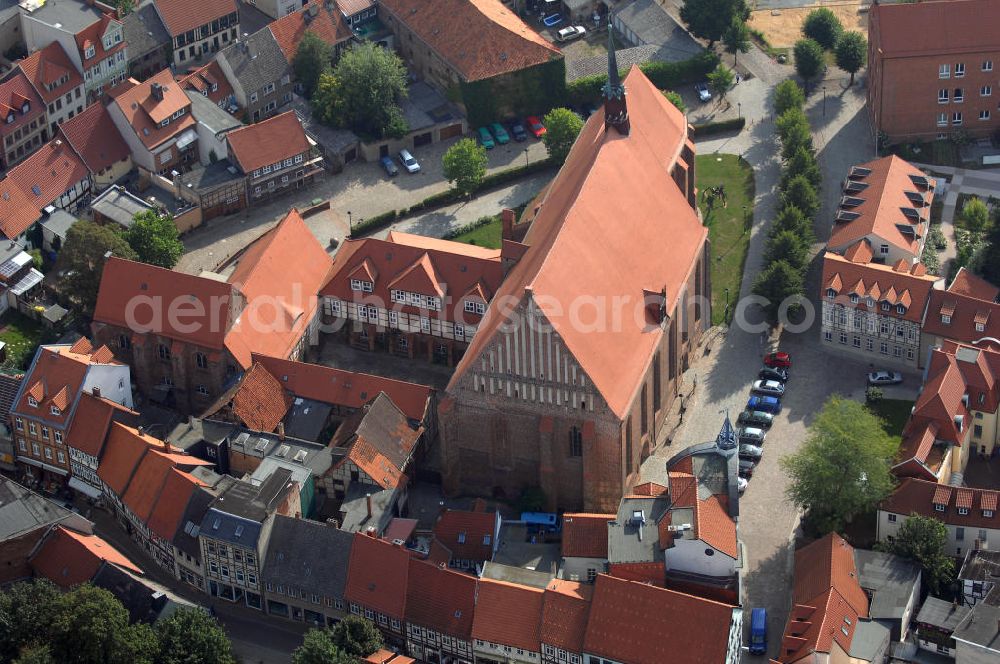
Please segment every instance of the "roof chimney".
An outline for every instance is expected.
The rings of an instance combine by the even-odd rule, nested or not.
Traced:
[[[144,434],[144,427],[142,426],[138,426],[137,431],[140,436]]]
[[[164,97],[164,87],[157,82],[153,82],[150,89],[152,97],[158,101],[162,101]]]
[[[279,421],[276,431],[280,441],[285,441],[285,430],[283,421]]]
[[[94,397],[101,397],[101,391],[100,386],[99,386],[94,385],[92,389],[92,393]]]
[[[606,131],[613,127],[623,136],[627,136],[630,131],[630,126],[627,109],[625,88],[620,79],[613,37],[613,28],[609,22],[608,29],[608,79],[603,89],[605,122]]]

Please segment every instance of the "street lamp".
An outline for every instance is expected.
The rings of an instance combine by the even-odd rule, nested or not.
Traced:
[[[349,237],[353,238],[353,230],[352,215],[351,211],[347,211],[347,212],[349,219],[349,224],[350,232]]]
[[[741,107],[741,102],[737,102],[738,108],[738,112],[739,118],[743,119],[741,118],[743,117]]]
[[[529,152],[528,147],[524,148],[524,152],[526,160],[526,168],[528,167],[529,163]]]
[[[823,93],[823,109],[822,113],[825,118],[826,110],[826,92],[825,83],[822,87]]]

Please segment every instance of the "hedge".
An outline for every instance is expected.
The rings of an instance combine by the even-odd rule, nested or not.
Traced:
[[[695,83],[703,79],[719,65],[719,56],[707,51],[687,60],[676,62],[651,61],[640,64],[639,68],[658,89],[676,89],[684,85]],[[578,79],[566,85],[567,99],[571,105],[578,106],[596,103],[601,97],[603,87],[607,80],[607,74],[598,74]]]
[[[696,137],[706,136],[731,131],[742,131],[746,122],[744,117],[727,120],[693,125]]]
[[[500,215],[483,216],[473,222],[464,225],[447,232],[442,237],[442,239],[449,240],[487,225],[498,222],[501,218]]]

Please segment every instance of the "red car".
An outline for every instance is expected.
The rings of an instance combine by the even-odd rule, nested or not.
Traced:
[[[763,361],[764,365],[768,367],[783,368],[790,368],[792,363],[789,353],[783,352],[773,352],[764,356]]]
[[[536,116],[528,116],[525,120],[529,130],[535,137],[537,139],[541,139],[547,132],[546,128]]]

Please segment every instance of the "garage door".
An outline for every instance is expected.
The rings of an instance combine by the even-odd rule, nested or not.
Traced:
[[[442,128],[440,132],[440,137],[442,141],[453,137],[460,136],[463,132],[462,123],[457,124]]]
[[[413,140],[413,144],[415,148],[431,144],[432,142],[432,132],[427,132],[422,134],[415,136]]]

